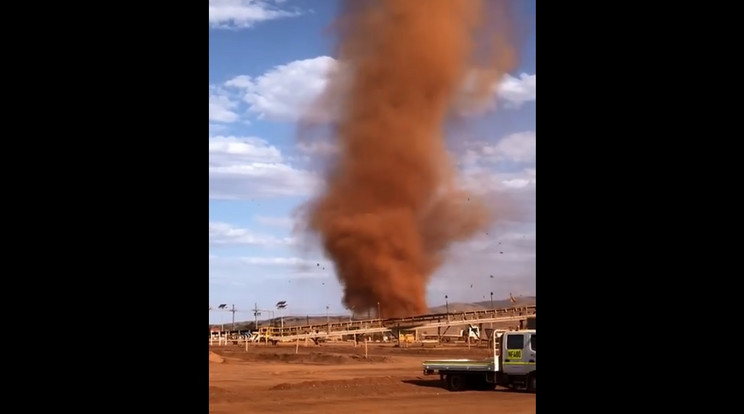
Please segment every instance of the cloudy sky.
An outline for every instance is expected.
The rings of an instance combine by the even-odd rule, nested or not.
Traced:
[[[276,301],[287,300],[289,314],[325,314],[327,305],[331,314],[347,313],[341,303],[342,289],[334,276],[333,266],[313,244],[293,233],[294,212],[309,196],[321,180],[313,162],[330,149],[324,141],[299,141],[296,121],[307,112],[309,104],[324,89],[326,72],[334,66],[331,38],[323,34],[336,13],[337,0],[209,0],[209,286],[210,306],[236,304],[236,320],[253,320],[250,310],[256,302],[261,309],[273,309]],[[450,302],[483,301],[494,291],[494,298],[535,294],[536,78],[534,16],[535,0],[526,3],[534,23],[521,49],[521,66],[493,88],[492,109],[447,129],[450,146],[466,184],[484,195],[504,218],[469,242],[453,246],[447,263],[434,276],[427,293],[430,306],[442,304],[447,294]],[[230,313],[210,312],[211,323],[230,321]]]

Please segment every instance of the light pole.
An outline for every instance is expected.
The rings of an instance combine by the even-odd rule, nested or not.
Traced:
[[[221,334],[224,333],[224,317],[221,317]],[[220,304],[218,307],[219,310],[223,310],[226,309],[227,305],[228,304]]]
[[[327,331],[330,336],[330,328],[329,311],[329,305],[326,306],[327,325]]]
[[[286,309],[287,303],[286,301],[278,301],[276,305],[277,310],[281,310]],[[281,327],[283,330],[283,315],[280,316],[281,323]]]
[[[446,309],[446,313],[449,314],[448,301],[448,295],[445,295]]]
[[[377,318],[380,319],[381,319],[380,304],[379,300],[377,303],[377,310],[378,310],[377,314]]]

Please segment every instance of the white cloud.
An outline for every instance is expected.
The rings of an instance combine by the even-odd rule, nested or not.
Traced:
[[[224,83],[226,87],[239,88],[247,89],[252,88],[254,84],[253,80],[250,76],[244,75],[240,75]]]
[[[210,85],[209,98],[209,122],[226,122],[228,123],[237,121],[239,118],[238,114],[233,110],[237,108],[238,103],[230,99],[225,92],[218,88]]]
[[[528,186],[533,183],[534,179],[517,178],[515,179],[514,179],[502,181],[505,187],[519,189],[524,188]]]
[[[517,109],[527,102],[536,100],[536,75],[521,74],[518,78],[508,74],[504,75],[499,82],[493,85],[491,89],[493,94],[492,96],[481,96],[473,87],[480,84],[476,81],[478,72],[474,70],[470,74],[466,79],[461,90],[461,95],[455,103],[455,111],[462,116],[478,116],[488,112],[494,111],[498,106],[499,101],[504,104],[502,108],[509,109]]]
[[[210,121],[209,127],[209,131],[210,135],[215,134],[226,131],[229,128],[225,125],[223,124],[211,123]]]
[[[251,245],[276,246],[283,245],[289,245],[293,243],[292,238],[278,238],[273,236],[256,234],[247,229],[235,227],[227,223],[219,222],[209,222],[209,241],[210,245],[238,245],[242,244]],[[214,258],[210,254],[210,259]]]
[[[224,86],[241,89],[243,94],[243,99],[248,105],[248,110],[257,115],[259,119],[264,119],[280,121],[296,121],[308,111],[311,103],[321,95],[327,83],[327,75],[334,66],[335,59],[325,56],[295,61],[275,67],[264,74],[254,79],[244,75],[232,79],[226,82]]]
[[[283,158],[280,150],[261,139],[250,137],[245,138],[235,137],[216,136],[209,139],[209,199],[247,199],[265,197],[308,195],[319,182],[311,173],[296,168],[286,163]]]
[[[519,231],[515,228],[519,226],[508,225],[511,227],[506,233],[503,226],[496,229],[484,232],[473,239],[461,245],[462,249],[470,253],[474,253],[492,255],[503,255],[503,259],[508,260],[520,260],[524,258],[534,259],[535,255],[534,249],[536,241],[536,233],[533,231]]]
[[[492,144],[481,142],[470,142],[460,154],[460,183],[466,189],[478,195],[494,208],[501,219],[518,222],[534,222],[536,205],[535,132],[522,132],[509,135]]]
[[[270,266],[285,267],[302,272],[310,272],[316,270],[319,272],[324,272],[327,276],[329,271],[333,266],[331,262],[325,259],[316,259],[304,258],[293,256],[272,256],[268,257],[262,256],[243,256],[237,257],[214,256],[209,258],[213,263],[222,265],[263,266]]]
[[[288,229],[293,227],[294,221],[291,217],[273,217],[261,216],[257,216],[254,218],[258,223],[266,225]]]
[[[236,29],[241,28],[248,28],[260,22],[282,18],[296,16],[300,14],[297,10],[286,10],[277,6],[284,1],[278,0],[271,1],[265,0],[209,0],[209,24],[211,28],[219,28],[223,29],[228,28]]]
[[[315,139],[313,140],[300,142],[298,145],[298,149],[302,152],[309,155],[329,156],[337,153],[337,148],[330,142],[326,140],[320,139]]]
[[[488,148],[486,154],[490,155],[492,154],[506,159],[511,161],[525,163],[534,162],[536,157],[536,133],[532,131],[510,134],[499,141],[493,149]]]
[[[518,107],[522,105],[523,103],[536,100],[536,75],[521,74],[518,78],[508,75],[505,76],[496,88],[498,96],[512,106]]]
[[[210,165],[224,165],[231,162],[254,163],[276,163],[282,161],[282,156],[280,151],[274,146],[269,145],[266,141],[258,138],[252,137],[214,136],[209,141]]]
[[[522,191],[534,191],[536,187],[536,173],[534,169],[526,169],[514,172],[503,172],[491,168],[475,167],[463,172],[461,179],[465,188],[477,194],[493,194],[509,192],[514,193]]]
[[[515,163],[526,164],[534,163],[536,160],[536,133],[533,131],[526,131],[511,134],[504,137],[492,144],[483,142],[472,142],[467,145],[462,155],[461,162],[466,165],[471,165],[481,163],[498,163],[504,161]]]
[[[245,279],[247,274],[252,281],[259,279],[288,280],[307,279],[326,279],[333,280],[334,276],[332,263],[324,259],[312,259],[290,256],[275,256],[271,257],[257,256],[248,256],[246,257],[217,257],[210,259],[210,277],[221,278],[228,280],[236,280]]]
[[[227,81],[223,86],[240,92],[249,112],[254,114],[260,119],[285,122],[294,122],[301,119],[314,121],[327,122],[334,118],[335,112],[331,102],[320,102],[329,80],[332,76],[338,85],[341,79],[347,79],[336,60],[327,56],[320,56],[310,59],[298,60],[282,65],[277,66],[257,77],[241,75]],[[536,100],[536,75],[521,74],[518,78],[507,74],[498,84],[493,86],[493,98],[482,104],[485,106],[462,112],[475,115],[494,108],[497,100],[505,102],[507,108],[517,108],[526,102]],[[463,93],[467,88],[467,82],[463,83]]]
[[[296,257],[244,257],[239,259],[240,261],[247,264],[262,265],[296,266],[306,265],[304,266],[316,265],[316,262],[309,260]]]
[[[312,177],[306,172],[284,164],[257,164],[216,167],[210,167],[210,198],[227,200],[244,199],[249,199],[261,197],[274,197],[308,195],[314,185]]]

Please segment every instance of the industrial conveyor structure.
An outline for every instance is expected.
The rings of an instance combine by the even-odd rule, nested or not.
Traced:
[[[263,327],[259,329],[260,336],[271,341],[283,342],[304,339],[322,339],[335,338],[350,335],[357,335],[418,329],[437,328],[466,325],[479,325],[491,323],[520,322],[536,316],[536,305],[505,308],[436,314],[432,314],[403,318],[353,320],[342,322],[329,322],[325,324],[317,324],[297,326],[273,327]]]

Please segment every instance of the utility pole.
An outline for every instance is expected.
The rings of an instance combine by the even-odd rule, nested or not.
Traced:
[[[327,324],[327,331],[330,336],[330,328],[329,311],[329,307],[327,304],[326,308]]]
[[[235,328],[235,313],[236,311],[235,306],[236,305],[232,304],[232,310],[231,308],[232,318],[232,329],[234,332]]]
[[[491,309],[494,309],[493,300],[493,292],[490,292],[491,302]],[[490,323],[490,327],[492,330],[492,335],[494,335],[493,332],[493,322]]]
[[[377,318],[380,319],[381,319],[380,304],[379,300],[377,303]]]
[[[257,307],[257,303],[254,303],[254,307],[253,311],[254,315],[254,330],[255,328],[257,332],[258,330],[258,325],[257,318],[260,314],[259,310]]]

